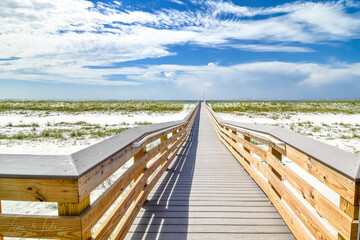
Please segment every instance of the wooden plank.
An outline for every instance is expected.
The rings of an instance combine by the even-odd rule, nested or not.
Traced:
[[[220,139],[224,144],[230,151],[232,154],[237,160],[244,168],[255,181],[263,190],[266,189],[267,183],[248,163],[245,159],[240,156],[221,135],[222,134],[221,132],[217,132],[220,134]],[[237,145],[234,145],[236,149],[240,152],[242,151],[242,155],[244,152],[244,155],[248,154],[248,159],[252,159],[250,154],[245,151]],[[261,166],[265,168],[264,164],[260,163],[261,164],[254,164],[254,166],[259,168],[258,169],[260,172],[261,170]],[[254,158],[254,163],[257,159]]]
[[[0,216],[2,212],[1,202],[1,198],[0,200]],[[0,240],[3,240],[3,238],[0,233]],[[0,222],[0,224],[1,224],[1,223]]]
[[[144,146],[139,152],[134,155],[134,163],[140,159],[146,152],[146,146]],[[146,164],[144,167],[139,170],[139,171],[135,176],[134,181],[135,181],[142,175],[146,168]],[[139,196],[140,194],[140,193],[143,189],[142,187],[138,193]]]
[[[0,214],[0,235],[7,237],[35,238],[58,239],[81,239],[81,225],[79,217],[69,217],[35,216],[13,215],[11,214]]]
[[[187,211],[204,212],[214,211],[223,212],[263,212],[261,213],[270,212],[276,212],[276,209],[272,206],[173,206],[169,209],[168,206],[148,206],[147,211],[156,212],[166,211],[169,212],[189,212]]]
[[[106,160],[101,164],[97,166],[79,178],[79,200],[81,200],[91,193],[91,192],[103,182],[116,171],[122,166],[131,158],[133,157],[135,153],[139,151],[142,147],[132,148],[131,146],[127,146],[127,147],[113,156]]]
[[[172,136],[175,136],[179,130],[179,129],[172,131]],[[176,142],[176,139],[174,139],[172,143],[172,144]]]
[[[151,164],[156,166],[154,167],[150,167],[145,170],[137,179],[132,187],[126,194],[122,200],[117,205],[111,213],[102,224],[94,236],[95,239],[108,239],[120,221],[123,217],[133,201],[134,201],[136,196],[140,191],[139,198],[142,194],[141,189],[143,188],[148,178],[153,172],[162,162],[166,161],[166,158],[172,150],[168,150],[161,155],[156,161]]]
[[[104,222],[94,236],[95,239],[107,239],[112,232],[126,212],[132,201],[134,200],[133,195],[136,194],[132,191],[136,191],[140,192],[141,189],[138,184],[142,184],[142,188],[144,186],[148,177],[157,167],[162,162],[166,161],[167,157],[170,153],[172,149],[175,149],[178,144],[173,145],[170,149],[166,151],[168,144],[179,135],[184,133],[181,131],[174,136],[168,139],[164,140],[164,142],[167,141],[167,144],[161,145],[161,148],[153,148],[146,154],[143,153],[145,149],[139,152],[139,156],[133,158],[136,159],[135,164],[136,164],[140,161],[144,161],[145,157],[149,158],[149,155],[153,156],[157,154],[158,151],[163,151],[162,155],[159,156],[158,159],[153,162],[152,165],[157,164],[156,168],[150,166],[150,167],[143,172],[137,177],[135,185],[132,188],[125,196]],[[104,203],[108,202],[108,205],[114,201],[110,200],[109,202],[109,198],[114,198],[113,194],[107,193],[108,198],[104,198]],[[92,221],[91,227],[97,222]],[[103,215],[103,211],[102,211],[100,215],[101,216]],[[90,228],[87,225],[86,228]],[[94,213],[96,213],[95,208]],[[99,216],[97,217],[98,221]]]
[[[212,142],[220,142],[216,135],[220,133],[211,128],[211,122],[200,114],[200,130],[203,135],[197,135],[197,131],[192,132],[190,139],[194,143],[185,145],[182,152],[167,174],[161,179],[161,183],[155,184],[157,188],[152,194],[154,200],[148,201],[137,217],[128,237],[135,239],[190,239],[209,239],[294,239],[289,230],[273,206],[266,201],[265,195],[258,187],[255,191],[256,184],[231,157],[222,158],[222,156],[231,156],[222,145],[213,145]],[[257,181],[265,187],[269,184],[238,154],[237,147],[248,154],[252,156],[227,136],[221,141],[233,152],[240,163],[245,164],[245,169],[251,173]],[[126,232],[126,226],[130,226],[132,221],[124,219],[124,225],[117,229],[113,239],[124,239]],[[211,154],[219,150],[223,152],[217,158]],[[202,232],[208,232],[203,235],[191,235],[191,232]],[[185,235],[170,235],[173,231],[182,233]],[[260,197],[252,198],[252,190]],[[219,183],[228,183],[222,190]],[[160,181],[152,178],[149,184]],[[267,168],[259,159],[262,168]],[[244,235],[235,235],[242,231]],[[211,194],[216,195],[215,197],[208,196]],[[132,230],[138,234],[133,235]],[[198,147],[201,151],[195,151]],[[201,108],[203,114],[205,109]],[[223,164],[225,162],[233,164]],[[240,187],[244,184],[245,188]]]
[[[90,204],[90,195],[88,195],[88,196],[78,203],[63,203],[59,202],[58,205],[58,212],[59,216],[79,216]]]
[[[280,186],[284,187],[279,191],[283,196],[283,193],[289,194],[291,199],[290,203],[288,203],[299,217],[314,235],[318,239],[335,239],[324,226],[316,219],[314,220],[315,217],[309,215],[313,215],[307,209],[303,209],[302,203],[294,197],[293,197],[291,192],[286,188],[278,177],[271,171],[270,171],[262,167],[257,169],[264,174],[268,178],[271,183],[275,183],[276,190],[278,190]],[[259,178],[257,173],[250,167],[247,169],[245,168],[254,179],[260,186],[264,191],[268,192],[271,190],[266,190],[266,184],[260,180],[256,180]],[[248,157],[251,163],[256,167],[260,167],[259,160],[253,157],[245,151],[242,151],[241,148],[236,148],[244,157]],[[242,158],[231,148],[227,138],[220,132],[221,139],[227,147],[238,160],[241,163]],[[302,231],[298,228],[300,224],[297,223],[295,227],[292,227],[295,234],[299,235]],[[286,216],[284,210],[280,208],[279,204],[277,203],[280,210],[282,210],[284,216]],[[289,200],[289,196],[285,196],[285,200]],[[288,221],[293,222],[291,218],[288,218]],[[243,162],[242,165],[245,166],[249,166]],[[297,207],[297,203],[299,207],[302,206],[301,208]],[[273,197],[274,201],[277,199]],[[294,206],[294,202],[296,203]],[[305,214],[305,216],[301,215]],[[303,211],[306,213],[301,212]],[[311,217],[308,219],[309,216]]]
[[[270,200],[276,208],[283,219],[289,228],[296,238],[298,240],[310,240],[312,239],[302,226],[298,220],[290,211],[281,200],[272,188],[268,188],[267,190],[267,194]]]
[[[282,161],[282,154],[278,151],[272,147],[269,147],[269,152],[266,154],[269,156],[271,155],[275,157],[278,161]],[[274,166],[269,164],[268,166],[269,170],[275,174],[280,180],[282,180],[282,176],[277,170],[277,168],[273,168],[273,167]],[[274,189],[270,182],[269,183],[271,187],[279,197],[281,200],[281,196],[279,192],[277,192],[275,188]]]
[[[318,213],[323,217],[340,233],[348,238],[350,238],[352,223],[352,218],[345,213],[333,203],[314,188],[291,170],[287,167],[283,165],[273,156],[269,154],[267,159],[269,164],[273,166],[285,179],[289,183],[309,202],[311,206],[315,208]]]
[[[289,228],[285,225],[263,225],[257,226],[247,225],[223,224],[214,225],[204,224],[185,225],[183,224],[174,225],[160,224],[152,224],[149,226],[146,224],[140,224],[131,228],[129,232],[156,233],[161,229],[161,233],[175,233],[173,232],[180,233],[196,232],[211,233],[221,233],[225,236],[230,233],[248,233],[257,234],[261,233],[270,234],[278,234],[283,233],[281,234],[289,233]]]
[[[340,197],[340,209],[348,216],[353,220],[358,220],[359,218],[359,205],[353,205],[345,199],[342,197]],[[347,235],[341,232],[339,232],[338,239],[347,239],[354,240],[358,239],[358,221],[352,221],[352,223],[350,229],[350,233]]]
[[[287,157],[305,170],[337,193],[353,205],[357,205],[358,198],[356,195],[356,185],[354,181],[341,174],[310,157],[292,147],[287,145],[287,149],[286,156]]]
[[[190,217],[168,218],[164,222],[163,218],[154,216],[149,218],[143,217],[138,217],[134,220],[133,225],[142,224],[148,224],[151,220],[151,224],[160,225],[160,224],[171,225],[176,225],[180,224],[187,225],[191,225],[195,224],[202,225],[235,225],[239,227],[243,227],[246,228],[246,226],[256,226],[260,227],[264,225],[269,226],[287,226],[281,218],[276,219],[272,218],[254,219],[256,218],[221,218],[211,217],[207,218],[195,217]],[[148,206],[148,201],[145,205]]]
[[[134,164],[139,160],[140,160],[142,156],[146,153],[146,147],[143,147],[141,150],[134,155]],[[140,174],[141,176],[142,174],[146,168],[146,165],[144,165],[143,168],[141,168],[136,176],[135,175],[134,181],[135,181],[139,178]]]
[[[359,218],[359,205],[356,204],[355,206],[342,197],[340,197],[340,209],[345,213],[352,219],[356,219],[355,220]]]
[[[234,218],[245,219],[281,219],[281,217],[278,212],[223,212],[170,212],[164,211],[166,212],[158,212],[156,213],[156,217],[169,219],[167,218],[180,218],[184,217],[189,218],[226,218],[230,219]],[[140,212],[137,217],[144,217],[149,218],[153,216],[153,212],[140,211]]]
[[[163,173],[167,169],[173,158],[173,157],[166,161],[166,162],[151,179],[144,189],[144,191],[140,192],[140,194],[134,203],[130,208],[128,212],[129,212],[116,230],[111,238],[112,240],[115,239],[124,239],[127,233],[130,228],[132,223],[136,217],[141,208],[141,207],[146,200],[148,195],[159,179]],[[175,157],[176,154],[171,155]],[[149,169],[150,171],[150,166]]]
[[[231,201],[227,201],[226,204],[220,201],[215,200],[201,201],[193,201],[195,200],[183,201],[175,200],[169,199],[171,200],[148,200],[148,201],[146,205],[149,206],[157,206],[162,207],[162,206],[166,207],[185,206],[189,207],[192,206],[212,206],[210,207],[225,206],[229,207],[238,206],[247,207],[247,206],[251,207],[258,206],[271,206],[266,199],[256,201],[246,200],[241,201],[237,199]]]
[[[276,190],[277,190],[288,205],[311,233],[315,239],[336,239],[331,233],[313,214],[284,184],[273,172],[267,170],[266,176],[269,181]]]
[[[225,235],[222,233],[206,233],[202,232],[198,233],[193,232],[191,233],[162,233],[164,234],[156,233],[150,233],[146,234],[146,239],[169,240],[186,240],[190,239],[203,240],[211,240],[228,239],[232,239],[236,240],[240,239],[253,240],[294,240],[294,237],[289,233],[278,234],[260,233],[256,234],[250,233],[228,233]],[[141,239],[145,235],[142,233],[134,233],[129,235],[124,239]]]
[[[302,221],[317,239],[334,239],[330,232],[325,228],[299,200],[286,188],[278,177],[271,171],[266,168],[261,167],[257,169],[264,174],[269,180],[275,188],[287,202],[288,204],[294,211]],[[255,163],[260,161],[250,155],[249,155],[247,157],[255,162],[250,162],[255,166],[263,166]],[[254,172],[251,176],[256,180],[253,176],[259,175],[254,171],[249,172]],[[263,187],[259,184],[262,189],[266,191],[266,187],[262,183]],[[246,156],[246,152],[241,153]],[[288,194],[285,197],[284,194]]]
[[[163,142],[167,140],[168,138],[168,136],[166,135],[162,137],[161,137],[160,141]],[[168,148],[167,147],[160,152],[162,155]],[[166,158],[162,163],[161,165],[164,165],[166,160]],[[173,140],[176,141],[176,139]],[[175,133],[176,135],[176,130]],[[174,131],[173,134],[174,136]]]
[[[148,174],[142,173],[140,177],[136,180],[134,184],[112,211],[106,218],[99,228],[92,237],[97,240],[100,239],[108,239],[120,221],[124,216],[127,211],[135,199],[138,194],[145,184],[147,179]]]
[[[127,147],[112,157],[108,159],[84,175],[79,178],[79,198],[80,200],[87,195],[99,185],[104,181],[112,174],[122,166],[131,158],[138,152],[143,148],[141,147],[134,148],[128,145]],[[149,159],[155,156],[164,146],[164,145],[170,143],[168,142],[161,144],[157,146],[149,151]],[[153,141],[157,139],[157,135],[153,137],[150,139]],[[149,138],[146,142],[150,141]]]
[[[58,202],[65,202],[69,203],[74,202],[78,202],[79,197],[78,192],[78,185],[77,180],[69,179],[18,179],[0,178],[0,199],[5,200],[23,201]]]
[[[265,149],[260,148],[254,144],[250,142],[251,138],[247,136],[244,136],[244,138],[241,138],[241,137],[237,135],[232,132],[231,137],[237,141],[239,143],[245,147],[245,148],[254,153],[263,159],[267,158],[266,157],[267,151],[263,150]]]
[[[78,203],[58,203],[58,212],[59,216],[79,216],[86,208],[90,206],[90,195],[87,196],[87,197],[82,200]],[[88,239],[91,237],[91,229],[90,229],[86,231],[80,231],[82,232],[81,237],[81,239],[87,240]]]
[[[162,137],[166,136],[170,133],[171,133],[177,129],[184,127],[187,123],[183,123],[185,124],[181,124],[181,125],[170,128],[166,131],[161,133],[162,134],[158,134],[151,137],[146,140],[143,145],[146,145]]]
[[[149,160],[156,156],[159,152],[162,153],[167,149],[169,145],[174,143],[174,140],[176,143],[177,138],[185,132],[185,129],[182,130],[178,132],[174,135],[169,138],[167,138],[167,137],[156,146],[152,148],[148,151],[149,156]]]
[[[113,203],[123,192],[126,188],[133,180],[140,170],[144,168],[148,160],[148,154],[145,154],[137,161],[110,186],[91,206],[82,214],[81,218],[84,231],[87,230],[91,230],[99,220],[105,213],[110,207]]]

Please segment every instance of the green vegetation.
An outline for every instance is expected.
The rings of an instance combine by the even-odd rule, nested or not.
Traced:
[[[40,134],[40,137],[47,138],[52,138],[59,139],[63,138],[63,132],[67,131],[66,130],[60,129],[47,129],[43,130]]]
[[[105,137],[112,136],[120,133],[128,129],[129,128],[121,128],[111,129],[107,129],[103,128],[103,129],[95,131],[93,131],[91,132],[91,136],[96,138],[97,137],[101,137],[99,138]]]
[[[331,113],[338,114],[336,113],[355,114],[360,113],[360,101],[311,101],[289,102],[264,101],[260,102],[233,101],[235,102],[209,102],[215,112],[228,113],[235,113],[239,114],[248,113],[256,114],[267,113],[283,113],[287,112],[306,113]]]
[[[125,128],[121,127],[119,128],[115,128],[109,129],[103,128],[95,130],[91,129],[87,131],[80,129],[75,130],[63,129],[46,129],[38,133],[34,132],[25,132],[21,131],[11,134],[0,133],[0,139],[13,140],[25,140],[38,141],[46,139],[56,139],[60,140],[77,139],[82,139],[86,137],[95,138],[100,138],[112,136],[122,132],[129,128]]]
[[[45,111],[47,115],[51,112],[56,112],[77,113],[90,111],[107,112],[125,112],[127,113],[144,111],[147,112],[178,112],[183,110],[185,102],[162,102],[140,101],[71,101],[0,101],[0,112],[9,111]]]
[[[5,127],[39,127],[39,124],[37,123],[25,124],[13,125],[12,123],[8,123]]]
[[[135,122],[135,125],[149,125],[153,124],[153,123],[145,121],[143,122]]]

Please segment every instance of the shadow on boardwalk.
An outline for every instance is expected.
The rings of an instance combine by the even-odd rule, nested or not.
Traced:
[[[189,203],[191,189],[194,172],[199,130],[199,114],[195,121],[194,126],[187,140],[179,152],[176,159],[171,165],[169,169],[159,181],[159,183],[150,194],[146,203],[135,221],[136,227],[131,229],[132,235],[129,239],[167,239],[167,236],[161,236],[168,231],[162,232],[163,227],[168,227],[172,225],[176,226],[176,232],[182,233],[176,239],[186,239],[188,225]]]

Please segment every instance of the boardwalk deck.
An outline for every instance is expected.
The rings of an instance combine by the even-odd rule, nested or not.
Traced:
[[[242,168],[218,138],[204,106],[202,106],[193,131],[189,139],[180,152],[177,158],[150,194],[147,202],[142,208],[128,234],[126,239],[158,239],[162,240],[203,239],[254,239],[259,240],[263,239],[272,240],[295,239],[276,210],[268,201],[267,197],[248,174]]]

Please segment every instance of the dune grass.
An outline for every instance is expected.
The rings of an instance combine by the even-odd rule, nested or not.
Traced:
[[[11,111],[36,111],[55,112],[76,113],[92,111],[103,112],[124,112],[128,113],[141,112],[143,111],[148,112],[154,112],[158,113],[165,112],[178,112],[183,110],[185,102],[163,102],[141,101],[0,101],[0,112]]]
[[[329,113],[360,114],[360,101],[310,101],[288,102],[264,101],[258,102],[236,101],[230,102],[209,102],[215,112],[228,113],[249,113],[253,114],[272,113],[284,113],[288,112],[305,113]]]
[[[105,128],[95,129],[97,128],[89,129],[77,129],[73,130],[69,129],[45,129],[41,131],[37,132],[33,131],[20,131],[12,134],[0,133],[0,139],[7,140],[23,140],[36,141],[40,141],[48,139],[67,140],[71,139],[98,138],[109,137],[115,135],[124,131],[128,129],[127,127],[117,127],[109,129]]]

